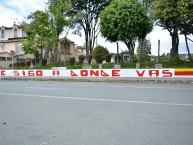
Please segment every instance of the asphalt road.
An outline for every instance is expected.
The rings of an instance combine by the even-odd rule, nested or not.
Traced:
[[[104,83],[73,83],[61,82],[11,81],[0,81],[0,145],[193,145],[193,84],[189,85],[171,84],[160,84],[148,83],[144,84]]]

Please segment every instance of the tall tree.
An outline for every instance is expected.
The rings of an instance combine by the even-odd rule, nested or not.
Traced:
[[[69,0],[48,0],[48,5],[49,13],[51,17],[51,21],[52,29],[53,27],[56,31],[58,39],[59,41],[59,36],[65,29],[66,33],[65,37],[66,37],[70,28],[71,22],[72,24],[73,19],[67,16],[67,12],[71,9],[71,1]],[[58,48],[58,40],[55,44],[55,48],[54,53],[55,62],[59,62],[59,56],[60,56]]]
[[[143,43],[143,51],[142,58],[143,62],[147,62],[151,61],[151,44],[150,40],[145,38],[143,41],[142,43],[142,41],[141,39],[139,42],[139,46],[138,44],[137,50],[138,56],[140,53],[141,46],[142,44]]]
[[[178,58],[179,56],[178,52],[179,46],[179,34],[178,36],[180,26],[181,18],[180,10],[178,6],[178,2],[181,0],[156,0],[153,4],[153,16],[156,21],[156,24],[159,26],[164,27],[162,28],[168,30],[169,33],[172,39],[172,45],[171,54],[171,58]]]
[[[180,30],[181,34],[183,34],[185,38],[186,45],[188,53],[189,59],[190,60],[192,61],[192,59],[188,43],[188,35],[193,35],[193,1],[185,0],[181,0],[179,3],[179,8],[181,13],[181,17]]]
[[[156,0],[139,0],[139,2],[141,2],[145,8],[147,12],[149,17],[152,18],[151,9],[153,2],[154,1]],[[144,56],[143,58],[144,45],[143,45],[145,40],[143,39],[139,40],[139,42],[141,47],[139,49],[139,62],[143,62],[143,60]]]
[[[100,28],[102,36],[106,38],[108,40],[112,42],[122,41],[127,47],[130,55],[131,57],[131,62],[133,62],[134,51],[135,47],[135,43],[137,40],[145,38],[148,33],[152,30],[152,23],[151,19],[147,16],[147,13],[144,7],[141,3],[136,0],[113,0],[113,2],[101,12],[100,17]]]
[[[37,11],[29,15],[27,18],[29,22],[29,24],[25,22],[22,23],[22,29],[27,33],[28,37],[29,38],[25,40],[29,42],[30,45],[33,41],[34,45],[33,47],[29,47],[29,49],[35,48],[36,49],[32,51],[36,51],[38,47],[39,48],[41,53],[40,59],[42,60],[43,58],[47,59],[47,55],[46,57],[43,57],[43,49],[48,49],[49,45],[53,44],[57,41],[56,36],[56,31],[51,27],[48,13],[41,11]],[[26,49],[28,47],[25,47],[25,51],[27,52],[31,52],[31,49],[30,51]],[[23,42],[26,43],[28,42]]]
[[[76,27],[76,31],[73,33],[80,33],[81,28],[82,29],[84,30],[85,38],[86,50],[87,60],[89,59],[87,55],[92,54],[92,51],[94,47],[95,41],[99,33],[99,15],[102,10],[108,5],[109,5],[112,0],[71,0],[72,2],[72,9],[69,14],[75,18],[74,25],[75,29]]]

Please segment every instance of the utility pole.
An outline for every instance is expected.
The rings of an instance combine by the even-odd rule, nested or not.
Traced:
[[[116,42],[117,46],[117,64],[119,64],[119,46],[118,42]]]
[[[158,40],[158,62],[160,62],[160,40]]]

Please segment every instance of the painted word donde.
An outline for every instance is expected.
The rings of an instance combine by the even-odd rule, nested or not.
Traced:
[[[162,77],[167,78],[167,77],[171,78],[172,77],[181,76],[185,74],[189,74],[188,78],[189,77],[193,77],[193,74],[192,76],[189,69],[188,72],[189,73],[181,73],[181,75],[179,75],[179,69],[177,73],[176,74],[175,69],[76,69],[74,70],[0,70],[0,76],[3,77],[141,77],[139,78],[146,77]]]

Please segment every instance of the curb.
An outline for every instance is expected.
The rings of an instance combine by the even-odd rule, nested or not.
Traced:
[[[117,83],[158,83],[175,84],[193,84],[193,78],[119,78],[113,77],[109,78],[91,77],[87,78],[89,77],[1,77],[0,80],[17,81],[52,81],[69,82],[100,82]]]

